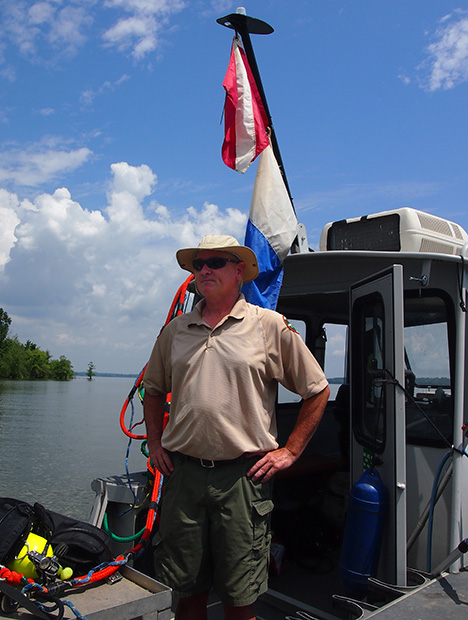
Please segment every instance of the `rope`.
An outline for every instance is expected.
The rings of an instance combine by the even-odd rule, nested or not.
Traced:
[[[64,605],[62,601],[48,592],[47,588],[35,582],[26,585],[21,592],[23,594],[27,594],[32,591],[34,591],[34,595],[38,600],[34,602],[39,609],[52,619],[57,620],[62,620],[64,613]],[[55,611],[57,614],[53,615]]]
[[[127,553],[137,556],[144,550],[151,534],[156,518],[156,511],[158,504],[162,487],[163,480],[163,476],[158,470],[154,469],[155,477],[153,489],[148,512],[144,531],[138,544]],[[151,465],[148,460],[148,465]]]
[[[78,620],[87,620],[87,617],[79,612],[72,602],[68,600],[62,600],[63,605],[67,606],[75,615]]]
[[[118,570],[120,566],[126,564],[129,558],[121,555],[110,562],[102,563],[88,572],[86,575],[72,579],[71,582],[74,588],[100,581],[108,578]]]
[[[23,575],[4,566],[0,566],[0,580],[4,580],[9,583],[15,585],[23,585],[27,583],[34,583],[34,579],[27,578]]]

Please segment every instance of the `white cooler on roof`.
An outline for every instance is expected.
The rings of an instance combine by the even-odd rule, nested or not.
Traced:
[[[460,254],[462,246],[468,242],[468,233],[456,223],[406,207],[398,209],[386,211],[357,218],[348,219],[326,224],[321,233],[320,246],[320,251],[343,250],[358,250],[377,251],[426,252],[456,255]]]

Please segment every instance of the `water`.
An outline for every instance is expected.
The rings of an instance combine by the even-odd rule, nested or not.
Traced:
[[[0,497],[12,497],[33,503],[38,501],[48,508],[81,519],[88,520],[94,497],[90,484],[94,478],[125,473],[128,439],[120,429],[119,419],[122,406],[135,381],[130,378],[111,378],[95,377],[91,382],[82,376],[68,382],[0,381]],[[129,471],[146,470],[146,459],[140,452],[141,441],[132,441],[128,462]],[[134,422],[141,421],[143,414],[139,398],[134,397],[135,413]],[[135,434],[144,434],[145,428],[143,424],[135,429]],[[131,407],[127,409],[126,422],[130,421]]]
[[[80,377],[68,382],[0,381],[0,495],[24,500],[33,503],[37,501],[58,512],[84,520],[88,520],[94,496],[90,486],[94,478],[124,473],[128,439],[120,429],[119,419],[121,408],[134,382],[131,378],[106,378],[96,377],[91,381]],[[146,469],[146,460],[140,451],[141,441],[132,441],[128,463],[129,471]],[[143,414],[139,398],[135,397],[135,422],[142,420]],[[145,426],[135,428],[135,434],[144,434]],[[131,413],[130,406],[126,417],[127,423]]]

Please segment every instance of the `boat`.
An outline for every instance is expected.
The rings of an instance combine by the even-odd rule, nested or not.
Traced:
[[[322,231],[320,251],[312,252],[304,242],[301,251],[286,257],[284,278],[277,309],[294,325],[324,368],[328,357],[337,353],[335,343],[339,340],[343,371],[320,425],[303,456],[289,469],[276,477],[274,494],[272,572],[269,592],[262,597],[259,617],[328,620],[342,618],[414,618],[415,606],[422,618],[456,617],[461,603],[468,604],[467,562],[468,502],[463,489],[468,473],[466,442],[466,261],[468,254],[468,234],[457,224],[418,210],[403,208],[327,224]],[[93,481],[96,498],[90,520],[99,525],[107,511],[109,529],[120,537],[139,531],[147,510],[148,481],[146,471],[131,475],[131,491],[126,475]],[[277,416],[280,443],[287,438],[301,406],[293,394],[279,390]],[[386,500],[380,507],[377,491],[364,484],[365,498],[355,492],[364,473],[371,471],[380,477]],[[379,513],[383,513],[382,530],[375,549],[372,538]],[[345,528],[353,504],[353,532]],[[362,551],[375,556],[371,571]],[[115,553],[122,551],[122,543],[116,543]],[[128,512],[129,504],[140,507]]]
[[[258,618],[305,620],[451,618],[458,617],[468,603],[468,497],[464,490],[468,474],[466,387],[467,383],[467,279],[468,233],[457,223],[407,207],[325,224],[318,251],[310,251],[304,227],[299,227],[296,245],[284,261],[284,277],[277,308],[294,325],[324,369],[330,360],[340,359],[340,372],[329,379],[335,388],[319,428],[298,462],[275,478],[270,587],[258,602]],[[157,473],[146,470],[93,480],[94,501],[89,522],[110,532],[114,556],[125,555],[131,541],[146,531],[146,554],[127,563],[131,576],[152,574],[152,541],[157,529],[152,513],[161,482]],[[280,446],[294,425],[301,404],[294,395],[279,389],[276,413]],[[188,280],[177,294],[168,317],[190,309],[197,297]],[[166,597],[163,609],[124,611],[125,618],[170,618]],[[130,403],[145,389],[141,373],[132,387],[122,409],[121,424]],[[224,24],[241,30],[243,19],[233,15],[223,18]],[[209,607],[209,619],[222,617],[219,603],[214,597]],[[133,434],[133,421],[123,425],[130,437],[144,439]],[[115,609],[92,618],[120,617]],[[168,588],[159,583],[160,591],[167,597]]]

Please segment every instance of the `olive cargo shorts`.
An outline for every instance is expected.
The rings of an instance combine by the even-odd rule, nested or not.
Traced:
[[[172,455],[175,468],[172,474],[165,478],[161,505],[160,542],[155,553],[156,579],[172,588],[177,597],[191,596],[213,588],[223,603],[234,606],[251,605],[267,588],[270,539],[270,516],[273,508],[272,495],[272,480],[265,484],[253,482],[245,475],[258,457],[249,458],[241,457],[231,463],[212,468],[204,468],[201,463],[176,453]]]

